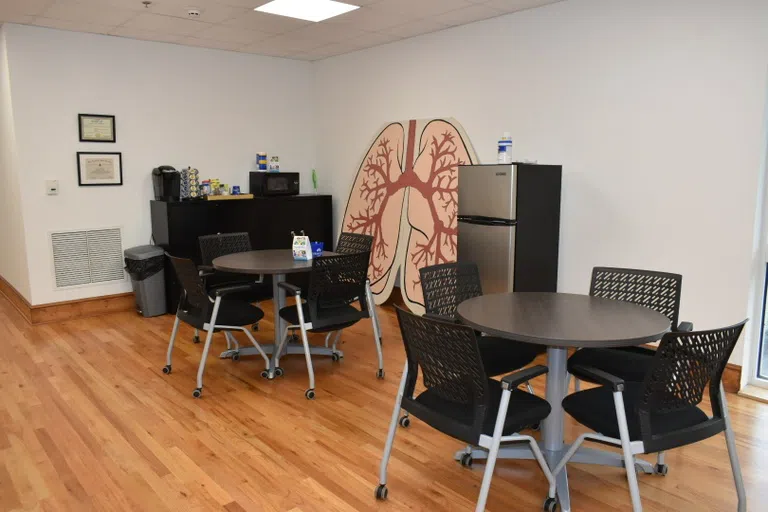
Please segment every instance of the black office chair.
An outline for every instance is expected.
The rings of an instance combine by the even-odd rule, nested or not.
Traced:
[[[622,447],[629,486],[634,512],[640,512],[642,508],[633,457],[638,454],[655,453],[697,442],[724,431],[739,502],[738,511],[746,511],[746,498],[724,392],[721,381],[723,372],[747,320],[730,327],[708,331],[667,333],[662,339],[643,382],[626,381],[599,369],[582,366],[574,369],[602,386],[568,395],[562,402],[564,409],[578,422],[598,433],[580,435],[553,472],[556,476],[585,440]],[[713,414],[711,418],[698,407],[708,385]]]
[[[216,288],[236,284],[263,283],[263,275],[255,276],[215,271],[213,267],[213,260],[221,256],[242,252],[247,252],[252,250],[250,238],[247,232],[231,233],[207,235],[198,237],[202,263],[199,267],[200,272],[207,275],[206,284],[209,295],[214,295]],[[261,287],[253,287],[249,290],[237,293],[233,298],[241,299],[253,303],[257,303],[268,298],[268,294],[263,291]],[[196,328],[192,339],[196,343],[200,343],[199,332]],[[228,350],[232,351],[232,338],[227,336]],[[253,330],[258,330],[258,324],[253,324]],[[236,344],[233,351],[237,351]]]
[[[595,267],[592,272],[590,291],[591,296],[624,301],[647,307],[663,314],[670,319],[672,330],[676,332],[688,332],[693,330],[693,324],[689,322],[678,323],[681,293],[682,276],[678,274],[645,270],[607,267]],[[595,383],[590,376],[579,372],[578,367],[582,366],[595,368],[616,376],[626,381],[642,382],[649,371],[655,354],[655,350],[642,347],[624,347],[620,348],[587,348],[578,350],[568,361],[568,372],[576,378],[576,391],[580,390],[580,380]],[[656,474],[663,475],[668,474],[668,467],[664,462],[664,452],[659,452],[655,469]]]
[[[278,285],[296,298],[296,305],[282,308],[278,313],[288,324],[287,329],[300,329],[309,377],[309,387],[305,393],[306,398],[315,399],[315,379],[307,333],[327,333],[340,331],[355,324],[365,318],[372,318],[374,337],[378,360],[377,378],[384,378],[383,359],[380,341],[380,332],[375,318],[375,307],[367,278],[367,273],[370,254],[366,252],[351,254],[320,257],[313,259],[309,282],[309,288],[306,302],[302,301],[300,287],[283,281]],[[283,371],[279,366],[279,357],[288,338],[284,332],[280,345],[275,352],[275,364],[270,373],[270,378],[281,375]],[[337,362],[342,356],[335,344],[328,353]],[[359,310],[351,305],[358,302]]]
[[[252,288],[253,284],[235,284],[217,287],[212,297],[208,294],[205,281],[205,275],[201,276],[198,268],[192,260],[174,257],[166,254],[170,260],[182,287],[182,292],[168,347],[166,365],[163,369],[164,374],[170,374],[172,370],[172,352],[180,321],[207,332],[206,339],[200,361],[197,376],[197,387],[192,394],[196,399],[202,395],[204,370],[213,335],[217,331],[224,331],[229,338],[231,331],[243,331],[266,362],[266,369],[261,373],[262,377],[268,377],[270,362],[265,352],[246,327],[256,323],[264,317],[264,311],[244,300],[233,298],[237,294],[247,292]],[[239,359],[239,353],[235,352],[233,360]]]
[[[470,327],[411,314],[397,307],[397,313],[407,358],[391,418],[387,439],[380,468],[380,481],[375,494],[378,499],[387,499],[387,467],[391,453],[401,408],[443,433],[459,440],[488,450],[488,459],[475,511],[484,511],[500,444],[527,442],[549,483],[548,497],[544,506],[545,511],[556,511],[555,481],[534,437],[515,433],[529,425],[544,420],[550,413],[551,407],[544,399],[517,389],[519,385],[548,371],[545,366],[536,366],[505,376],[500,382],[491,379],[485,371],[477,337]],[[415,396],[419,371],[421,371],[424,391]]]
[[[373,245],[374,237],[369,235],[354,233],[342,232],[336,246],[335,252],[339,254],[353,254],[361,252],[365,252],[370,253]]]
[[[338,241],[334,252],[338,254],[354,254],[362,252],[370,253],[373,243],[374,237],[367,235],[354,233],[342,232]],[[335,336],[333,340],[333,347],[337,347],[343,330],[327,332],[324,345],[328,348],[331,337]],[[380,335],[381,331],[375,307],[372,310],[373,315],[371,320],[375,323],[379,338],[380,345],[382,340]],[[294,330],[293,341],[300,341]],[[371,287],[368,283],[366,286]]]

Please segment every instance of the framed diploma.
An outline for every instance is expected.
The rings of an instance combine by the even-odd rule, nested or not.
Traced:
[[[116,135],[115,116],[111,115],[83,114],[79,114],[79,138],[80,142],[93,142],[116,143]]]
[[[77,152],[78,176],[78,182],[80,186],[100,186],[123,185],[122,172],[122,158],[121,153],[95,152]]]

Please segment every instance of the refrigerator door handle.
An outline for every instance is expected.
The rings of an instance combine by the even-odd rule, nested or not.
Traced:
[[[517,220],[513,219],[506,219],[491,217],[476,215],[458,215],[458,222],[488,226],[514,226],[517,224]]]

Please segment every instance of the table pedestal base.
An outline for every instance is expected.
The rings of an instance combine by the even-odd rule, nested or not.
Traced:
[[[624,468],[624,459],[622,454],[603,450],[581,447],[573,457],[569,463],[592,464]],[[556,476],[558,498],[562,512],[570,511],[570,500],[568,486],[567,467]],[[533,460],[533,454],[527,446],[520,445],[499,448],[498,460],[505,459]],[[556,452],[545,450],[542,442],[538,443],[550,468],[554,468],[565,454],[570,447],[569,445],[564,445],[562,450]],[[648,474],[654,474],[654,465],[642,459],[635,458],[635,470]],[[470,453],[474,460],[487,460],[488,451],[480,448],[472,448]],[[456,452],[454,457],[458,462],[468,450],[464,449]]]
[[[304,354],[303,344],[299,343],[297,344],[287,343],[281,356],[295,354]],[[310,346],[310,355],[330,356],[335,352],[329,347]],[[240,356],[259,355],[257,350],[253,347],[243,347],[239,351]],[[275,350],[275,344],[262,345],[262,348],[268,356],[273,354]],[[232,349],[221,353],[219,357],[223,359],[231,358],[236,351]],[[343,358],[343,351],[337,349],[335,353]]]

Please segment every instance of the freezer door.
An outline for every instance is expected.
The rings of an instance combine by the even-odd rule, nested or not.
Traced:
[[[464,222],[460,220],[458,224],[458,262],[474,262],[479,269],[484,294],[512,292],[514,283],[514,256],[515,226],[491,225],[480,223]]]
[[[476,166],[458,166],[458,215],[464,215],[481,216],[508,219],[515,219],[516,215],[515,206],[515,165],[480,165]]]

